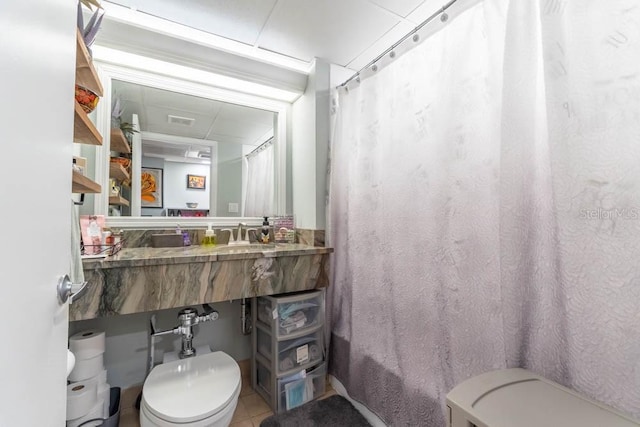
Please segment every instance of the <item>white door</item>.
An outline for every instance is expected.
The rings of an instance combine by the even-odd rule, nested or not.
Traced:
[[[0,243],[0,318],[2,347],[0,351],[0,427],[64,427],[66,407],[66,353],[68,322],[68,306],[58,304],[56,290],[57,278],[69,272],[74,73],[75,65],[75,0],[1,0],[0,5]]]

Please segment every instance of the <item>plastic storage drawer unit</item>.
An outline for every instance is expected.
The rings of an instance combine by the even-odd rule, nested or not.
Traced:
[[[598,403],[554,382],[523,369],[506,369],[486,373],[469,379],[456,386],[447,396],[448,416],[447,427],[605,427],[639,427],[639,423],[605,405]]]
[[[300,405],[317,397],[324,393],[326,369],[325,360],[324,325],[324,289],[277,296],[256,297],[252,317],[254,325],[252,336],[252,384],[255,390],[267,401],[274,412],[279,413]]]

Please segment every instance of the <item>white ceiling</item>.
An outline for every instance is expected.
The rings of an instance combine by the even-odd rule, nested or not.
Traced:
[[[174,144],[165,142],[143,141],[143,154],[165,155],[167,157],[185,156],[187,151],[204,151],[209,148],[203,142],[212,141],[256,146],[266,141],[272,133],[274,121],[274,112],[266,111],[183,94],[116,80],[113,83],[113,99],[119,98],[123,109],[123,121],[130,122],[132,114],[138,114],[141,131],[148,133],[176,136],[182,141],[194,140],[192,144]],[[191,125],[169,123],[168,115],[184,118],[195,119]]]
[[[413,29],[445,3],[445,0],[215,0],[109,0],[114,3],[151,15],[251,46],[256,49],[273,52],[310,63],[315,57],[356,70],[361,68],[387,48]]]

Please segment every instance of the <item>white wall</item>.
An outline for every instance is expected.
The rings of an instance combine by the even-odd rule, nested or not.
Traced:
[[[327,62],[317,58],[310,74],[307,88],[303,96],[296,101],[293,106],[292,123],[292,167],[293,209],[297,228],[324,229],[326,225],[325,211],[326,183],[328,159],[327,159],[330,141],[330,66]]]
[[[356,71],[334,64],[330,64],[330,87],[331,89],[335,88],[343,83],[348,79],[354,75]]]
[[[230,217],[237,217],[241,216],[242,210],[242,145],[234,143],[224,143],[220,142],[217,144],[218,150],[218,181],[217,204],[217,216]],[[229,212],[229,203],[237,203],[238,207],[238,212]]]
[[[209,209],[209,186],[211,185],[210,165],[173,162],[166,161],[162,159],[150,157],[142,157],[142,167],[158,168],[163,169],[163,208],[141,208],[142,215],[160,216],[164,210],[170,208],[185,209],[187,202],[198,202],[198,209]],[[186,189],[186,178],[187,174],[203,175],[206,176],[206,190]]]
[[[316,98],[315,102],[316,106],[316,147],[315,170],[316,176],[315,213],[316,219],[314,229],[324,230],[326,227],[326,205],[327,187],[328,159],[330,144],[330,67],[328,63],[324,61],[316,61],[316,74],[315,82]]]
[[[143,383],[145,378],[148,356],[148,332],[151,312],[70,322],[69,335],[83,330],[97,328],[106,332],[106,344],[105,363],[108,373],[108,381],[110,385],[124,388]],[[245,360],[251,358],[251,343],[250,336],[241,335],[240,310],[240,300],[211,304],[213,308],[219,312],[220,316],[218,320],[197,325],[194,329],[194,346],[208,345],[215,351],[224,351],[236,360]],[[163,351],[174,351],[180,349],[180,337],[176,335],[167,335],[156,339],[156,362],[161,361]],[[158,330],[172,329],[177,326],[177,314],[180,309],[158,310],[156,326]],[[202,306],[192,306],[201,312]]]
[[[181,163],[165,161],[164,166],[164,205],[165,209],[170,208],[185,209],[187,202],[198,202],[198,209],[209,209],[209,185],[211,185],[210,176],[210,165],[201,164]],[[203,190],[187,188],[187,174],[200,175],[206,176],[206,188]]]
[[[316,129],[315,106],[315,65],[310,74],[305,94],[294,103],[292,113],[292,176],[293,210],[295,218],[296,228],[302,228],[315,229],[316,219],[315,203],[316,193],[315,158],[315,135]]]

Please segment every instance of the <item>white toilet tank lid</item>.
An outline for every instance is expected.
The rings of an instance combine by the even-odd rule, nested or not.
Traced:
[[[636,427],[640,425],[621,413],[545,378],[523,369],[507,369],[485,373],[469,379],[456,386],[447,396],[447,403],[454,418],[464,412],[466,420],[479,426],[498,427],[554,427]],[[454,420],[453,426],[469,424],[460,424]]]
[[[143,388],[143,401],[151,412],[158,417],[169,422],[191,422],[201,420],[211,416],[225,408],[232,400],[236,391],[241,384],[240,370],[237,363],[230,356],[223,352],[215,352],[162,364],[155,367],[145,381]]]

